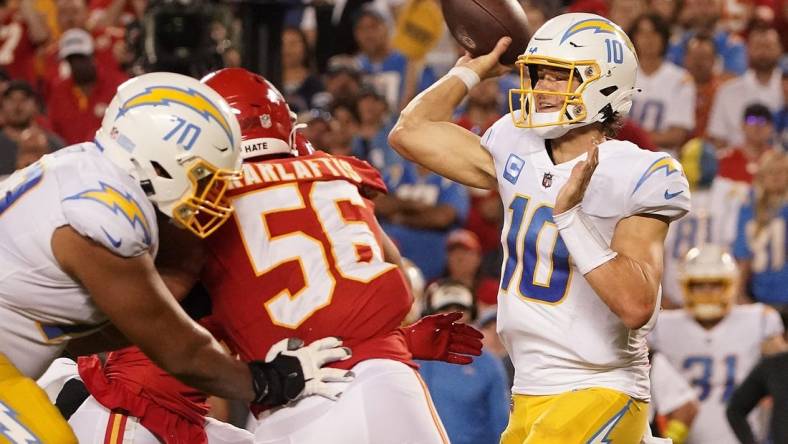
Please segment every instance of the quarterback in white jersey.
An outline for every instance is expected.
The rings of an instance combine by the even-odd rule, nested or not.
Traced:
[[[244,364],[226,354],[209,333],[190,320],[167,289],[152,264],[159,245],[156,208],[180,226],[203,238],[220,226],[232,213],[223,194],[240,166],[240,128],[228,105],[214,90],[186,76],[156,72],[133,79],[120,86],[92,143],[79,144],[47,156],[12,175],[0,185],[0,348],[0,443],[4,436],[14,442],[75,442],[74,436],[33,381],[63,351],[69,341],[100,329],[110,322],[129,340],[139,345],[159,365],[195,387],[220,396],[258,402],[270,399],[269,383],[277,374],[277,357],[272,362]],[[305,374],[297,351],[287,358],[283,379],[289,382]],[[345,357],[347,351],[336,349],[337,358]]]
[[[747,201],[749,190],[747,184],[716,176],[717,170],[716,147],[699,139],[693,139],[682,147],[681,162],[692,191],[691,200],[692,209],[687,215],[670,226],[665,244],[665,261],[663,279],[663,303],[667,307],[679,307],[683,305],[683,298],[680,282],[680,273],[681,265],[690,249],[698,245],[709,243],[729,248],[735,240],[738,214],[741,206]]]
[[[510,91],[511,113],[500,120],[481,138],[446,121],[471,86],[481,79],[506,71],[497,61],[510,41],[501,38],[493,52],[473,59],[465,55],[453,70],[406,106],[388,140],[403,155],[449,178],[477,188],[498,188],[506,211],[502,240],[505,253],[498,302],[498,330],[515,366],[513,409],[501,443],[639,442],[646,432],[649,393],[648,364],[645,336],[655,322],[659,300],[663,245],[669,223],[689,210],[689,189],[679,164],[667,154],[646,152],[635,145],[607,138],[615,122],[630,110],[638,61],[631,43],[617,25],[597,15],[576,13],[557,16],[537,30],[517,64],[520,70],[520,88]]]
[[[734,305],[733,299],[737,286],[737,268],[731,256],[718,246],[709,244],[689,251],[682,275],[682,286],[687,305],[685,309],[664,311],[649,339],[654,349],[666,356],[696,390],[700,405],[686,442],[690,444],[735,444],[739,442],[726,421],[725,407],[733,391],[760,359],[763,351],[782,348],[783,325],[778,313],[764,304]]]

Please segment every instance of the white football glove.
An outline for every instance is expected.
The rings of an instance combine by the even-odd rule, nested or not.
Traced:
[[[349,348],[341,346],[342,342],[336,337],[327,337],[316,341],[305,347],[300,339],[294,338],[284,339],[273,345],[267,354],[264,362],[256,361],[249,364],[253,376],[256,398],[254,402],[267,406],[282,405],[312,395],[318,395],[333,400],[337,400],[346,384],[331,384],[339,382],[351,382],[354,377],[353,373],[347,370],[323,367],[325,364],[349,358],[352,354]]]

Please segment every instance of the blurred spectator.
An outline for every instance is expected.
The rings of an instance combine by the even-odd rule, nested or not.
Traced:
[[[718,168],[717,151],[713,144],[700,138],[690,139],[682,148],[680,160],[691,189],[691,210],[686,216],[670,224],[665,242],[663,279],[662,283],[663,299],[663,306],[667,308],[679,307],[684,305],[679,277],[684,258],[691,248],[706,243],[731,246],[736,236],[736,216],[747,199],[749,188],[746,184],[719,177]]]
[[[748,415],[765,397],[770,397],[773,405],[772,409],[768,435],[773,443],[788,443],[788,377],[788,352],[784,352],[762,359],[749,374],[741,385],[734,391],[727,409],[727,418],[740,443],[747,444],[758,444],[747,420]]]
[[[57,0],[57,17],[59,29],[64,31],[76,28],[88,31],[93,38],[94,48],[94,55],[96,63],[108,69],[113,69],[120,75],[123,71],[119,57],[124,50],[124,44],[125,32],[122,28],[114,27],[87,29],[87,11],[86,0]],[[59,51],[60,43],[58,39],[47,46],[43,56],[45,61],[44,72],[45,78],[40,92],[45,100],[48,100],[53,85],[63,79],[68,78],[71,74],[69,64],[60,58]]]
[[[361,88],[361,76],[359,63],[356,59],[349,56],[341,55],[330,58],[324,78],[324,83],[325,91],[319,93],[314,95],[312,101],[312,106],[316,108],[328,109],[333,101],[351,101],[356,100]]]
[[[734,75],[741,75],[746,71],[747,57],[747,50],[740,37],[733,34],[726,28],[718,26],[723,10],[723,0],[686,0],[680,8],[677,18],[684,29],[673,41],[668,51],[667,59],[681,66],[685,60],[686,45],[690,38],[700,32],[712,35],[717,51],[717,56],[721,58],[718,71],[725,71]]]
[[[353,155],[367,161],[380,170],[384,169],[401,162],[401,157],[388,145],[388,135],[393,125],[386,99],[371,86],[367,86],[360,92],[357,103],[357,110],[359,122],[358,132],[353,141]]]
[[[638,17],[647,12],[648,6],[645,0],[610,0],[610,13],[606,16],[624,30],[630,29]],[[670,23],[670,21],[664,17],[666,23]]]
[[[671,0],[649,0],[648,5],[650,11],[660,15],[663,19],[674,27],[676,26],[676,19],[678,2]],[[625,27],[624,29],[629,29],[629,27]]]
[[[465,228],[474,233],[479,239],[483,255],[488,255],[495,252],[500,246],[500,237],[501,225],[503,218],[503,205],[499,196],[497,190],[487,190],[472,188],[468,187],[468,191],[471,206],[465,226]]]
[[[89,0],[89,10],[88,29],[116,26],[124,27],[137,20],[142,18],[148,5],[148,0]]]
[[[482,258],[482,252],[478,237],[471,231],[464,229],[457,229],[450,232],[446,240],[446,270],[443,277],[457,281],[474,290],[477,301],[483,309],[489,306],[496,305],[499,285],[498,279],[481,276],[480,269]]]
[[[669,26],[660,16],[652,13],[638,17],[629,32],[640,61],[636,83],[637,87],[642,88],[642,92],[634,96],[630,117],[648,132],[653,142],[662,149],[676,150],[685,142],[695,125],[695,89],[688,72],[664,59],[669,39]]]
[[[691,444],[737,444],[736,438],[726,422],[725,406],[735,388],[755,365],[763,352],[769,352],[784,347],[783,333],[784,328],[779,315],[775,310],[762,304],[736,305],[734,301],[737,288],[737,271],[734,259],[719,246],[707,244],[689,252],[683,267],[682,282],[686,309],[663,311],[650,335],[652,348],[666,356],[671,363],[695,389],[700,403],[699,411],[693,422],[686,443]]]
[[[315,46],[319,72],[324,72],[328,60],[333,56],[340,54],[356,54],[358,47],[354,35],[353,25],[362,8],[373,6],[389,25],[393,22],[392,11],[400,6],[405,0],[314,0],[304,12],[301,27],[308,35]]]
[[[747,107],[744,111],[740,126],[744,135],[744,139],[741,145],[724,150],[720,154],[720,176],[739,181],[751,183],[756,172],[762,156],[776,148],[771,145],[774,134],[774,128],[772,115],[769,109],[759,104],[754,104]]]
[[[312,54],[304,32],[297,28],[287,27],[282,31],[282,90],[289,106],[295,112],[301,112],[309,109],[312,103],[313,96],[323,90],[322,83],[312,67]]]
[[[330,124],[330,138],[328,142],[328,150],[331,154],[348,156],[353,155],[353,143],[355,135],[358,131],[359,123],[359,117],[357,107],[355,102],[347,101],[338,101],[333,104],[331,112],[333,118]]]
[[[483,349],[499,358],[502,363],[507,375],[508,387],[512,387],[514,379],[514,369],[513,364],[497,332],[497,307],[489,307],[481,313],[477,322],[477,326],[483,334]]]
[[[39,160],[44,155],[50,152],[49,142],[45,133],[42,129],[35,127],[31,127],[21,132],[19,139],[15,170],[21,169],[26,167]]]
[[[422,271],[428,281],[439,277],[446,267],[445,243],[449,232],[463,223],[467,215],[469,205],[467,193],[463,186],[435,174],[415,164],[404,161],[402,163],[388,167],[383,171],[390,194],[379,196],[376,200],[376,212],[381,219],[381,224],[385,232],[397,243],[403,255],[411,259]]]
[[[753,300],[781,307],[788,305],[788,266],[786,260],[786,246],[788,219],[788,155],[775,151],[762,156],[753,184],[753,196],[751,202],[741,208],[738,218],[737,236],[733,248],[734,255],[739,262],[742,274],[743,293]]]
[[[69,144],[92,140],[95,132],[99,128],[106,109],[120,84],[126,80],[126,76],[98,63],[93,56],[93,38],[83,29],[72,29],[63,33],[60,40],[59,53],[61,60],[66,60],[70,68],[71,76],[54,83],[48,103],[48,111],[53,130],[61,136]]]
[[[0,67],[4,68],[11,78],[24,80],[33,85],[37,85],[37,76],[35,64],[36,47],[46,42],[50,35],[49,29],[43,16],[35,8],[35,0],[18,0],[20,2],[4,1],[0,7]]]
[[[436,361],[418,361],[420,367],[419,371],[427,386],[438,413],[453,444],[497,444],[508,420],[509,402],[509,385],[502,365],[497,357],[483,350],[481,356],[475,358],[471,364],[463,366]],[[429,286],[426,292],[427,314],[457,311],[462,311],[465,315],[462,321],[467,322],[474,320],[476,312],[473,295],[469,289],[461,284],[451,281],[439,281]]]
[[[691,76],[694,83],[696,92],[695,115],[695,126],[692,136],[701,138],[705,136],[712,104],[717,90],[726,78],[714,72],[714,61],[716,57],[716,46],[713,39],[707,33],[697,33],[686,42],[686,53],[684,59],[684,66]]]
[[[437,0],[408,0],[402,7],[398,16],[392,41],[392,46],[412,62],[422,61],[428,53],[434,48],[445,32],[445,26],[440,5]]]
[[[782,109],[779,112],[776,117],[776,122],[777,145],[782,147],[783,151],[788,152],[788,56],[783,56],[780,67],[782,72],[782,88],[784,101]],[[786,5],[788,5],[788,0],[786,0]]]
[[[463,113],[455,123],[479,136],[483,135],[486,130],[501,117],[500,110],[500,99],[497,79],[487,79],[477,85],[468,92],[465,108]]]
[[[782,51],[778,32],[772,28],[758,28],[751,31],[748,38],[749,68],[744,75],[726,82],[720,86],[713,101],[708,123],[707,134],[715,139],[719,147],[742,144],[744,138],[740,123],[746,107],[754,103],[762,103],[775,113],[783,107],[783,95],[781,83],[782,74],[777,66]]]
[[[415,94],[415,79],[409,79],[411,83],[406,83],[408,62],[404,55],[393,49],[390,42],[389,30],[384,18],[377,10],[371,7],[367,7],[362,9],[354,25],[354,33],[359,49],[358,58],[365,81],[371,83],[375,89],[383,94],[391,110],[399,110],[400,100],[407,100]]]
[[[306,139],[310,141],[315,148],[329,153],[331,145],[331,123],[333,119],[329,112],[318,109],[312,109],[311,111],[299,114],[298,122],[308,125],[301,131]]]
[[[684,444],[692,424],[698,412],[698,401],[697,396],[681,374],[662,353],[651,352],[649,356],[651,366],[649,375],[651,384],[651,400],[649,408],[649,422],[653,423],[656,418],[658,432],[654,436],[661,436],[672,439],[673,444]]]
[[[38,106],[35,93],[32,88],[27,82],[20,80],[10,81],[3,94],[0,108],[4,125],[0,134],[0,175],[9,174],[14,171],[17,164],[18,143],[23,132],[30,128],[36,127],[36,118],[38,114]],[[48,143],[49,151],[54,151],[62,147],[63,143],[56,135],[46,132]]]

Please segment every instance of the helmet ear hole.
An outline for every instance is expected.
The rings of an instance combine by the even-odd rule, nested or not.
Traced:
[[[172,179],[172,176],[168,173],[166,169],[160,165],[157,161],[151,160],[150,162],[154,170],[158,176],[164,178],[168,179]]]
[[[612,85],[614,86],[609,86],[602,89],[600,91],[605,97],[609,96],[613,93],[618,90],[618,86]]]

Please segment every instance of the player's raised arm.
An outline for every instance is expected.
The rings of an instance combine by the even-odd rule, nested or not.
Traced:
[[[511,39],[506,37],[500,40],[491,53],[471,59],[468,55],[461,58],[449,73],[415,98],[403,109],[397,122],[389,136],[389,142],[393,148],[405,158],[420,164],[442,176],[469,186],[488,189],[496,186],[496,175],[492,157],[482,145],[478,136],[450,122],[454,110],[465,96],[470,88],[482,79],[502,74],[508,69],[499,64],[498,60],[510,43]]]

